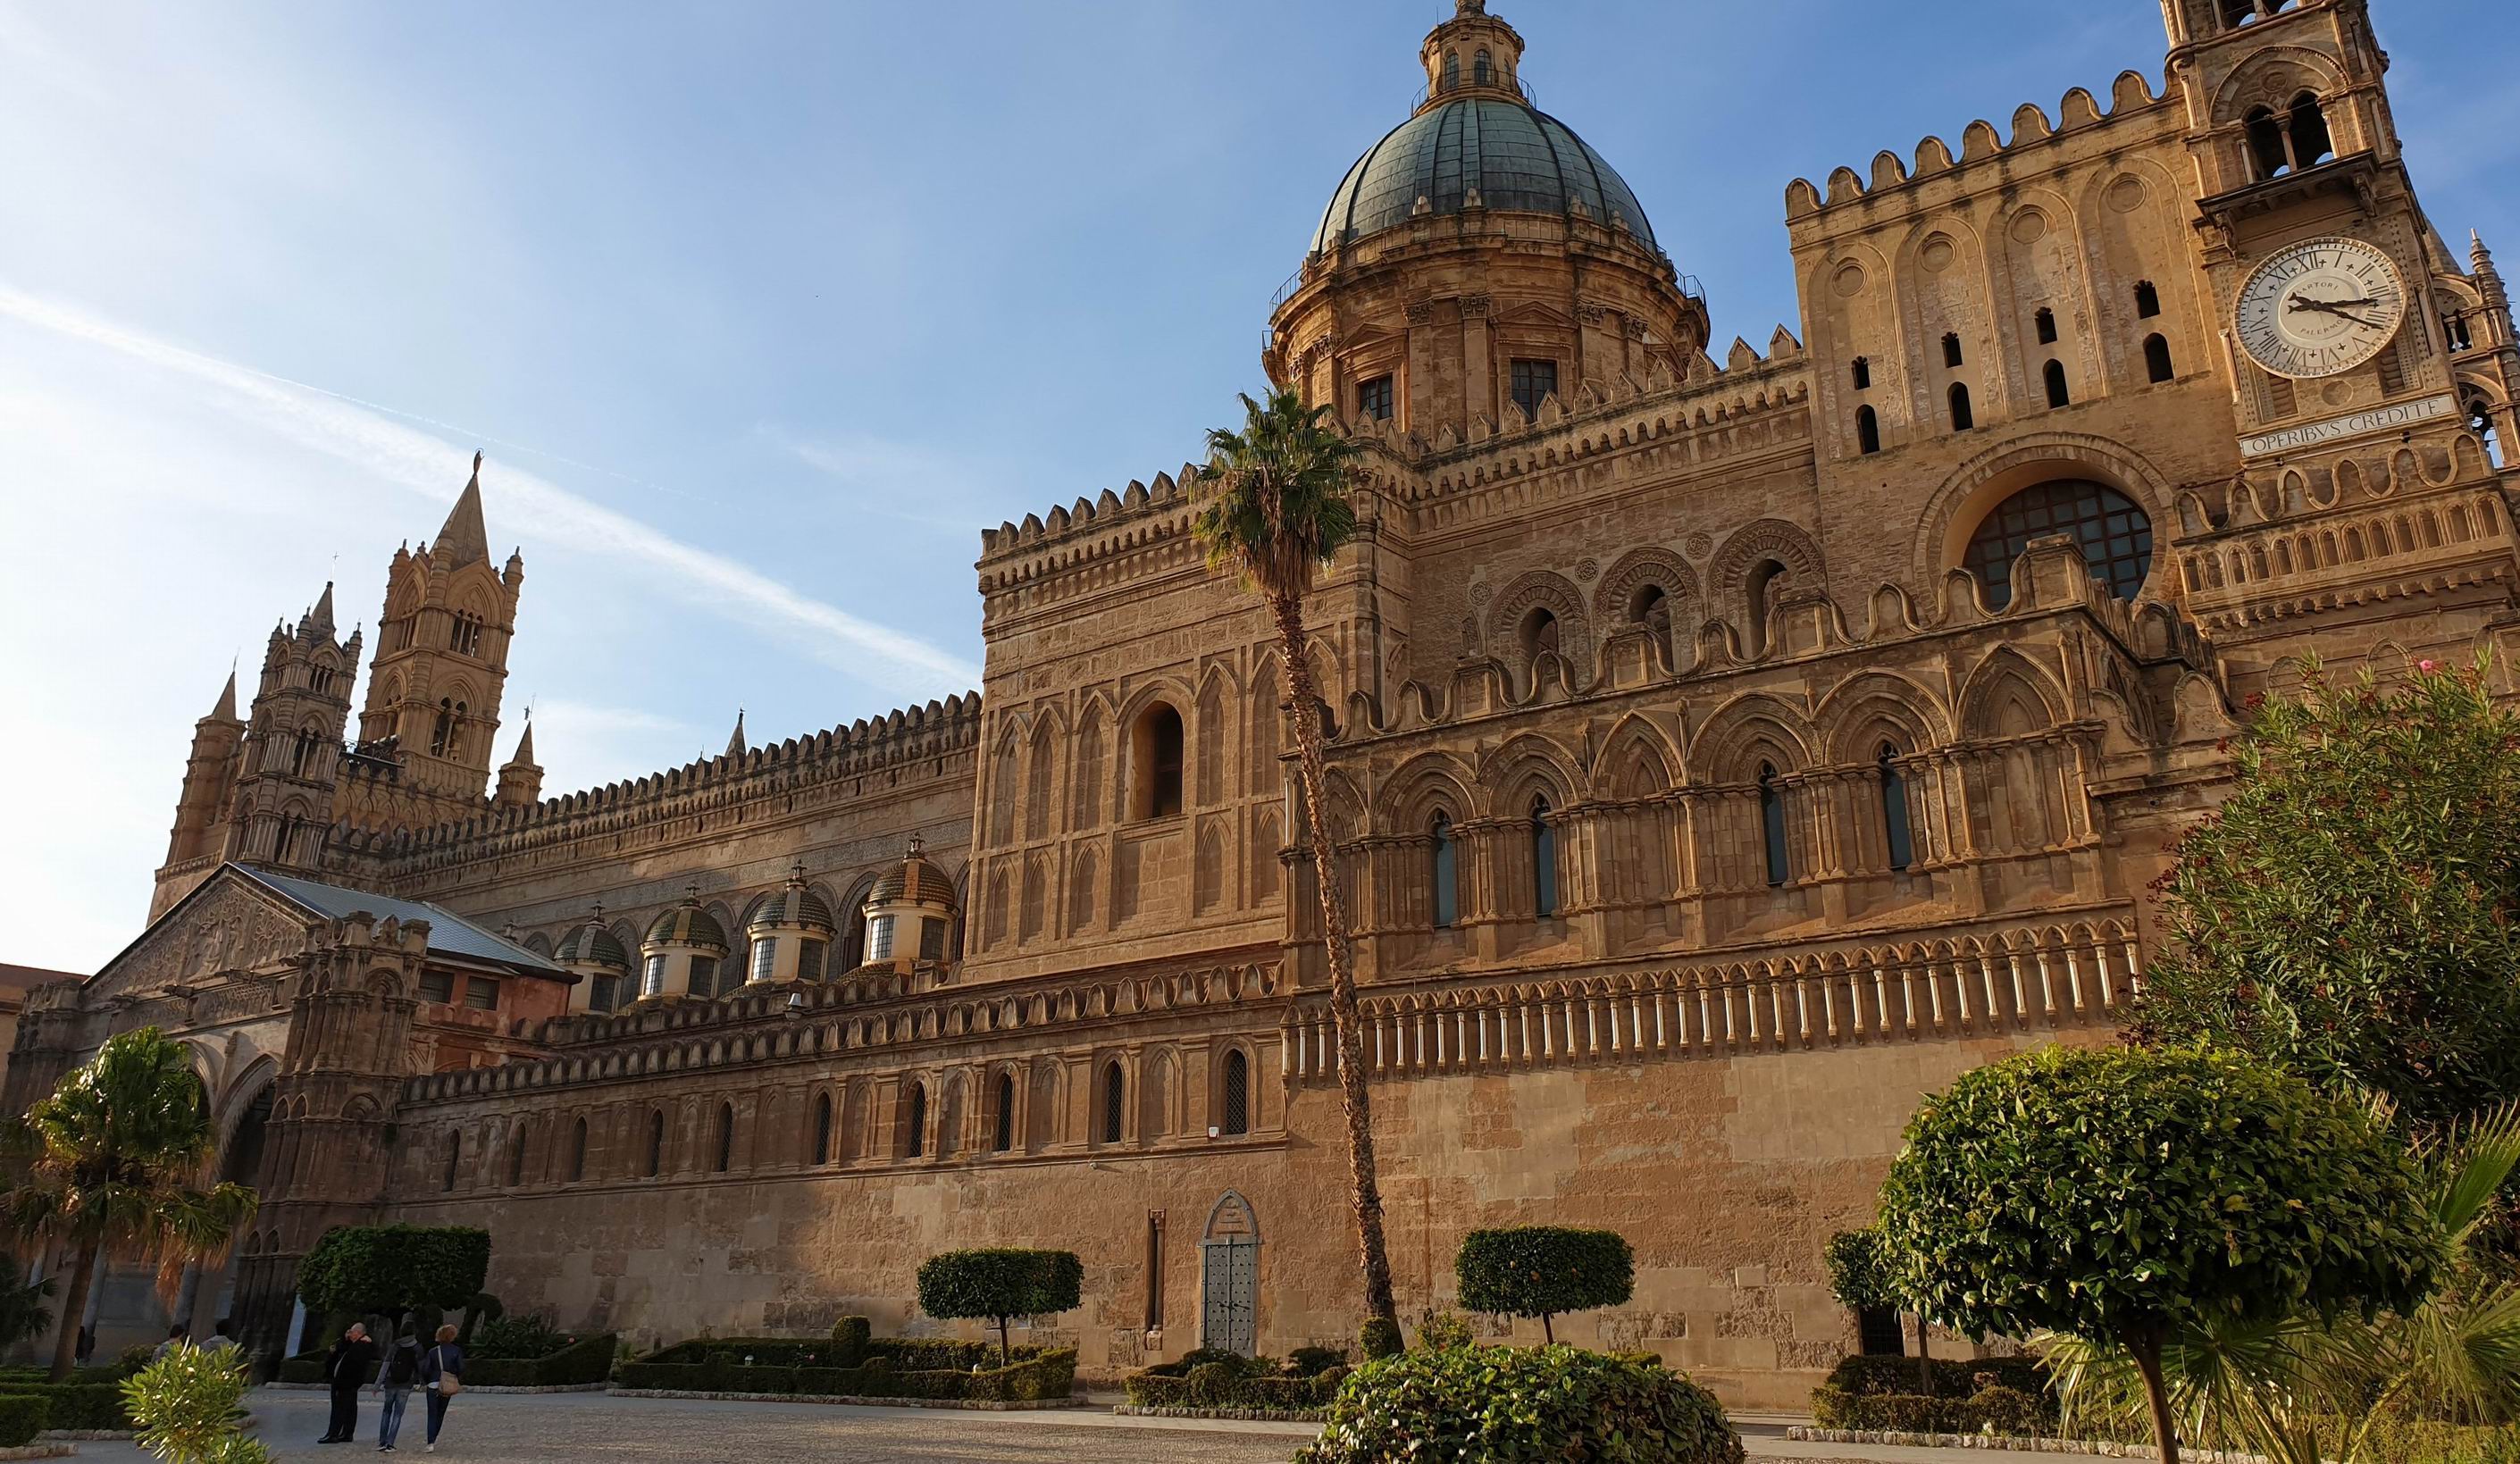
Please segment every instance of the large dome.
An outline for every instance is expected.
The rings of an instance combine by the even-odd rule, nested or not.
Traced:
[[[1418,216],[1421,199],[1432,215],[1458,215],[1469,207],[1472,188],[1484,208],[1564,214],[1579,204],[1598,224],[1621,223],[1646,246],[1658,248],[1642,208],[1617,172],[1564,124],[1520,101],[1484,96],[1453,100],[1420,111],[1386,136],[1350,169],[1333,195],[1311,246],[1317,254]]]

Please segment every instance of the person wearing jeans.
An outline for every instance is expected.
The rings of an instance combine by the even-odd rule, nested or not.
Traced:
[[[382,1369],[379,1381],[382,1402],[378,1449],[382,1451],[395,1451],[399,1430],[408,1401],[420,1372],[421,1356],[416,1334],[407,1328],[400,1332]]]
[[[426,1385],[427,1452],[433,1452],[454,1389],[459,1388],[465,1360],[462,1349],[456,1343],[458,1328],[449,1323],[438,1328],[434,1345],[421,1361],[421,1376]]]

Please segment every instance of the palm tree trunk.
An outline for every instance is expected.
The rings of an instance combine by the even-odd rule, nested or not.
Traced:
[[[1377,1174],[1348,934],[1326,815],[1327,795],[1317,690],[1304,649],[1301,601],[1293,597],[1270,596],[1270,605],[1281,639],[1282,680],[1293,714],[1301,781],[1321,903],[1343,1107],[1348,1138],[1352,1192],[1369,1319],[1397,1324]]]
[[[52,1382],[64,1382],[74,1368],[77,1343],[102,1246],[102,1242],[91,1242],[78,1248],[69,1286],[63,1300],[61,1325],[49,1376]]]
[[[2177,1429],[2171,1410],[2162,1374],[2161,1340],[2158,1332],[2146,1331],[2128,1337],[2126,1342],[2141,1375],[2156,1435],[2161,1464],[2178,1464],[2180,1455]]]

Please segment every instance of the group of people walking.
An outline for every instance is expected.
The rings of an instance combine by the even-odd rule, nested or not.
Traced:
[[[415,1385],[426,1390],[426,1452],[434,1452],[450,1400],[460,1391],[465,1355],[456,1341],[458,1329],[451,1324],[438,1327],[432,1345],[424,1351],[415,1332],[407,1327],[398,1332],[389,1351],[381,1349],[362,1323],[352,1323],[328,1354],[325,1375],[331,1391],[331,1424],[319,1443],[355,1442],[361,1390],[373,1383],[382,1397],[378,1451],[395,1451],[405,1409]]]

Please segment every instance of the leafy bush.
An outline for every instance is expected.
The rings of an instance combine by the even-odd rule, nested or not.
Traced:
[[[52,1429],[85,1431],[127,1431],[134,1426],[125,1408],[123,1384],[98,1383],[92,1384],[0,1383],[0,1395],[42,1397],[48,1401],[50,1422],[45,1426]]]
[[[0,1395],[0,1447],[18,1447],[30,1442],[36,1435],[50,1426],[48,1419],[49,1401],[44,1397],[26,1395]]]
[[[1316,1376],[1332,1368],[1346,1365],[1349,1354],[1347,1349],[1310,1346],[1293,1349],[1287,1356],[1287,1368],[1298,1376]]]
[[[2302,1080],[2228,1051],[2049,1048],[1975,1070],[1918,1108],[1883,1191],[1881,1227],[1898,1288],[1931,1317],[1977,1337],[2050,1329],[2122,1347],[2157,1386],[2164,1340],[2220,1321],[2271,1320],[2298,1311],[2326,1317],[2409,1308],[2428,1292],[2447,1238],[2423,1196],[2419,1170],[2365,1111],[2318,1094]],[[2157,1442],[2174,1433],[2165,1398],[2153,1403]]]
[[[424,1304],[441,1309],[461,1308],[481,1293],[490,1255],[489,1232],[472,1227],[338,1226],[323,1235],[298,1267],[299,1295],[311,1310],[333,1314],[393,1314]]]
[[[982,1343],[938,1340],[878,1339],[870,1344],[871,1353],[856,1369],[829,1365],[832,1349],[828,1342],[802,1342],[792,1339],[721,1339],[680,1344],[614,1369],[614,1383],[622,1389],[690,1392],[721,1392],[1007,1401],[1060,1398],[1073,1391],[1075,1351],[1018,1347],[1012,1365],[992,1368],[997,1350]]]
[[[2038,1357],[2024,1356],[1966,1359],[1934,1359],[1930,1366],[1934,1397],[1966,1398],[1982,1389],[1979,1374],[1991,1378],[1994,1384],[2042,1397],[2052,1397],[2052,1386],[2044,1363]],[[1861,1396],[1915,1395],[1920,1377],[1915,1359],[1859,1354],[1844,1357],[1826,1378],[1824,1386]]]
[[[861,1364],[867,1356],[872,1334],[871,1320],[864,1316],[844,1316],[834,1326],[832,1333],[832,1366],[839,1368],[853,1368]]]
[[[1990,1386],[1963,1397],[1893,1393],[1858,1395],[1826,1384],[1813,1393],[1813,1414],[1820,1427],[1833,1429],[1964,1435],[1990,1433],[2011,1437],[2053,1437],[2058,1429],[2052,1401],[2008,1386]]]
[[[1351,1376],[1335,1397],[1320,1439],[1297,1453],[1298,1464],[1412,1464],[1424,1459],[1472,1459],[1504,1464],[1740,1464],[1744,1451],[1714,1397],[1677,1374],[1567,1347],[1422,1351],[1369,1363]]]
[[[1242,1378],[1237,1368],[1226,1363],[1212,1361],[1200,1364],[1192,1370],[1187,1380],[1189,1394],[1192,1400],[1201,1404],[1215,1406],[1226,1403]]]
[[[1466,1348],[1475,1345],[1475,1335],[1468,1320],[1456,1310],[1429,1311],[1419,1323],[1418,1345],[1427,1349]]]
[[[531,1314],[519,1316],[498,1316],[485,1321],[477,1328],[474,1338],[467,1353],[468,1359],[529,1359],[543,1357],[568,1345],[573,1340],[540,1317]]]
[[[1012,1249],[974,1249],[932,1256],[920,1266],[916,1281],[921,1309],[939,1319],[990,1319],[1000,1332],[1002,1366],[1012,1359],[1007,1334],[1012,1317],[1053,1314],[1076,1308],[1081,1302],[1082,1264],[1073,1252]]]
[[[1468,1310],[1541,1319],[1545,1336],[1553,1342],[1552,1314],[1625,1304],[1633,1290],[1633,1252],[1624,1238],[1613,1231],[1548,1226],[1522,1226],[1473,1230],[1465,1237],[1455,1261],[1462,1306]]]
[[[2135,1012],[2138,1036],[2170,1042],[2205,1039],[2238,1047],[2342,1092],[2384,1091],[2418,1128],[2433,1129],[2520,1093],[2520,924],[2509,917],[2520,897],[2520,715],[2494,694],[2483,660],[2473,670],[2419,663],[2406,683],[2383,692],[2369,677],[2336,678],[2313,663],[2298,695],[2269,700],[2231,746],[2236,775],[2230,795],[2177,845],[2178,862],[2159,886],[2174,940],[2150,964]]]
[[[1364,1359],[1371,1360],[1398,1355],[1406,1350],[1401,1330],[1396,1320],[1376,1317],[1368,1319],[1359,1330],[1359,1353]]]
[[[270,1454],[262,1444],[244,1436],[241,1402],[249,1385],[243,1353],[235,1349],[204,1350],[187,1346],[176,1349],[120,1386],[141,1445],[169,1464],[269,1464]],[[55,1427],[91,1427],[65,1423],[56,1416]]]
[[[2365,1456],[2398,1464],[2520,1464],[2520,1427],[2462,1427],[2450,1424],[2386,1415],[2374,1420],[2365,1436]]]
[[[464,1381],[471,1387],[552,1387],[582,1386],[606,1381],[611,1370],[617,1347],[617,1336],[608,1333],[580,1339],[562,1339],[562,1347],[539,1356],[511,1358],[468,1355]]]

